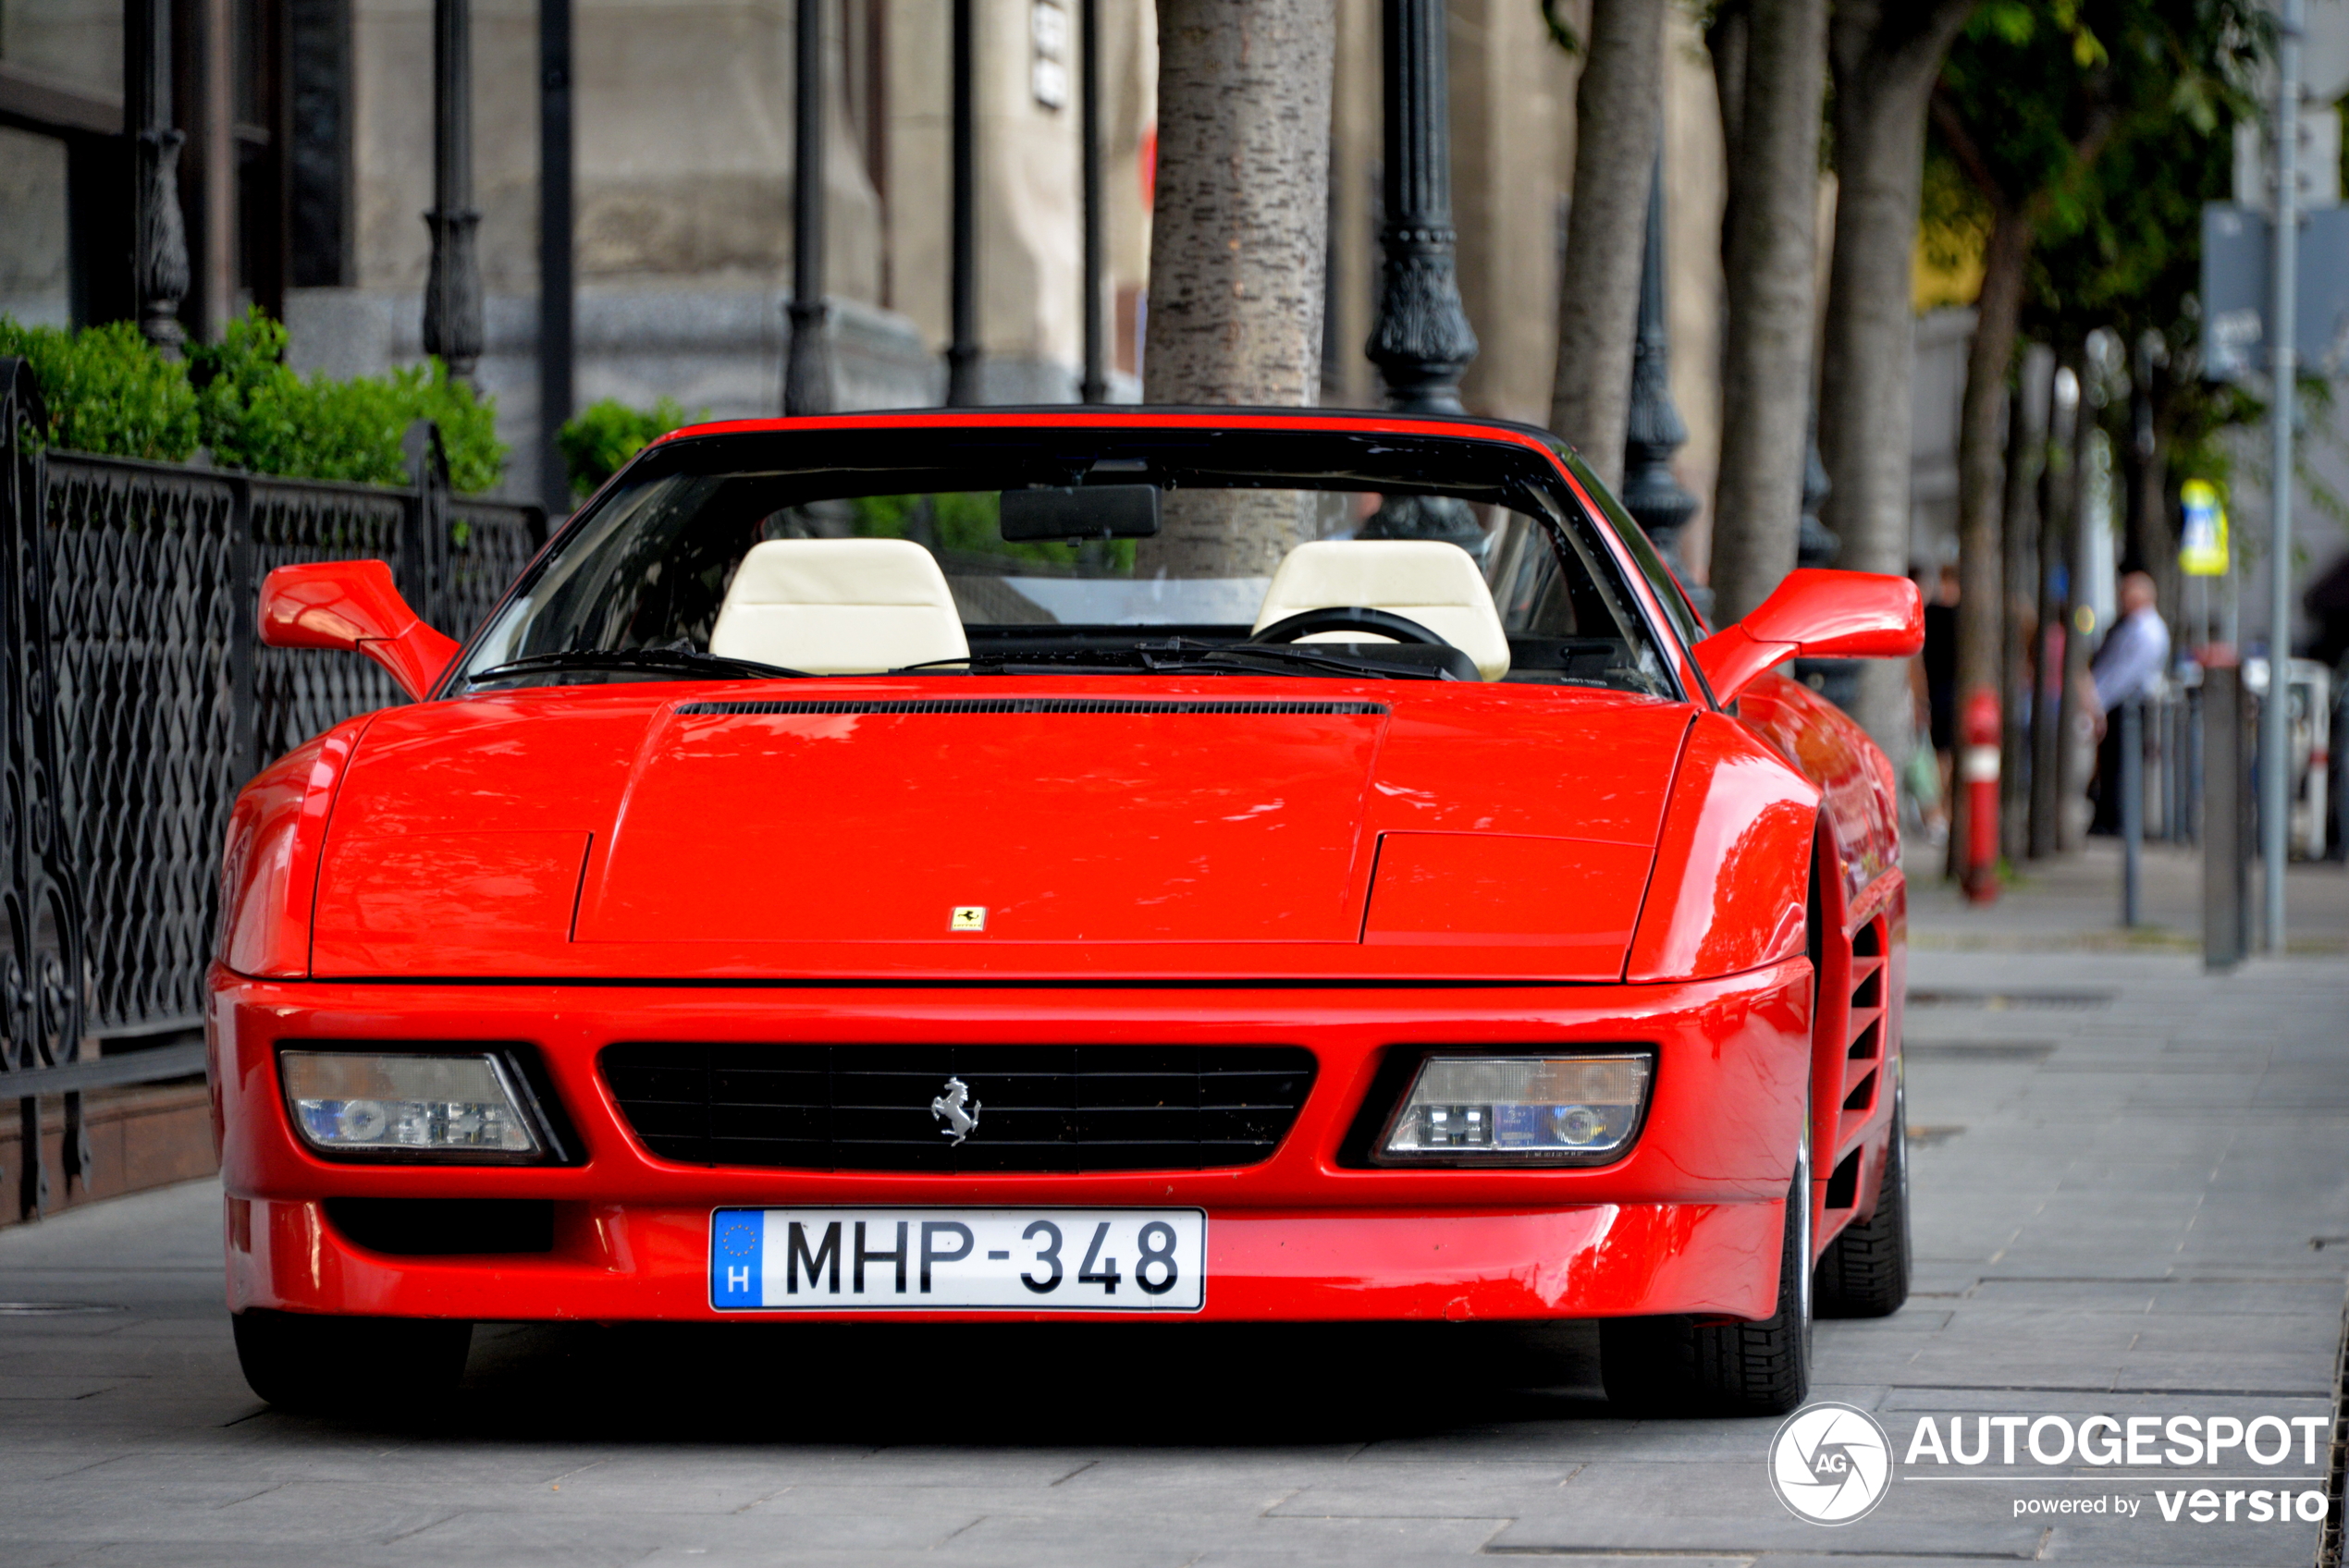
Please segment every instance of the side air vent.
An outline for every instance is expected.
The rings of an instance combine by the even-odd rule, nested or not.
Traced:
[[[1380,716],[1390,711],[1383,703],[1339,701],[1196,701],[1035,697],[879,700],[750,700],[681,704],[674,711],[686,716],[983,715],[1083,715],[1104,716],[1203,715],[1236,716]]]

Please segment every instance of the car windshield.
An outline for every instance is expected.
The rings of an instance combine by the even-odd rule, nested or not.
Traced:
[[[915,671],[953,677],[1052,670],[1230,672],[1568,684],[1677,697],[1669,665],[1592,524],[1543,456],[1506,443],[1324,432],[911,428],[713,434],[656,447],[567,528],[471,648],[460,679],[473,686]]]

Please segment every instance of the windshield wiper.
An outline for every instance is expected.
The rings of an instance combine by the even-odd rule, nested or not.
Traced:
[[[1013,654],[978,653],[892,668],[883,674],[899,675],[952,671],[953,667],[966,667],[967,674],[1085,673],[1116,672],[1149,668],[1145,655],[1133,647],[1030,651]]]
[[[1385,679],[1448,679],[1443,668],[1347,655],[1326,647],[1310,649],[1288,644],[1203,643],[1177,637],[1160,643],[1146,642],[1125,648],[1098,648],[1010,655],[976,654],[892,668],[887,674],[927,673],[943,667],[965,666],[971,674],[1083,673],[1185,669],[1224,673],[1281,672],[1301,667],[1332,673]]]
[[[1266,664],[1301,666],[1340,673],[1383,679],[1451,680],[1449,673],[1438,667],[1414,665],[1318,650],[1285,643],[1197,644],[1178,638],[1165,645],[1146,645],[1140,650],[1145,667],[1152,669],[1208,667],[1246,670]]]
[[[574,671],[609,671],[690,675],[741,679],[806,678],[806,672],[750,660],[728,657],[688,648],[649,647],[645,648],[572,650],[527,656],[471,673],[466,679],[469,685],[498,679]]]

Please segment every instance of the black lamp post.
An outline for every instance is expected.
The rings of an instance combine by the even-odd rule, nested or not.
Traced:
[[[1807,441],[1805,465],[1801,500],[1801,518],[1796,563],[1801,568],[1825,568],[1832,566],[1839,551],[1840,537],[1823,523],[1820,513],[1832,487],[1816,439],[1816,410],[1814,406]]]
[[[978,383],[981,351],[978,339],[976,238],[977,199],[973,0],[953,0],[952,22],[951,238],[951,341],[948,349],[948,406],[975,407],[980,402]]]
[[[575,306],[572,0],[539,0],[540,117],[541,121],[539,359],[541,498],[550,516],[567,515],[572,505],[568,472],[556,436],[574,407]]]
[[[830,412],[832,381],[824,276],[825,218],[822,0],[797,0],[795,16],[794,85],[793,286],[788,312],[791,326],[784,377],[783,400],[787,416]]]
[[[1680,534],[1698,508],[1698,500],[1679,484],[1670,460],[1687,438],[1687,429],[1672,398],[1669,370],[1669,340],[1664,281],[1665,250],[1662,160],[1660,150],[1655,162],[1647,214],[1630,405],[1628,410],[1622,501],[1685,585],[1691,578],[1680,552]]]
[[[482,283],[477,261],[476,234],[480,215],[473,203],[473,179],[469,0],[434,0],[434,103],[435,206],[424,216],[433,239],[424,311],[423,341],[425,351],[441,359],[453,378],[470,381],[484,346]]]
[[[1405,412],[1459,413],[1459,375],[1477,352],[1478,342],[1460,302],[1455,263],[1456,237],[1450,205],[1446,8],[1442,0],[1384,0],[1383,19],[1384,191],[1385,216],[1380,238],[1384,259],[1379,310],[1366,353],[1381,369],[1390,408]]]
[[[138,319],[144,337],[167,356],[177,356],[185,338],[177,313],[191,282],[183,216],[178,194],[178,162],[184,137],[173,125],[173,52],[171,46],[171,0],[127,0],[124,7],[126,123],[134,140],[134,226],[133,284]]]
[[[1098,54],[1098,0],[1079,0],[1080,63],[1079,104],[1082,203],[1083,372],[1079,391],[1084,403],[1105,403],[1108,393],[1105,371],[1105,327],[1101,295],[1104,266],[1101,153],[1099,126],[1100,72]]]

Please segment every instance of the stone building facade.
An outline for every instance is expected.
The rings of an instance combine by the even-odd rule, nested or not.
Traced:
[[[791,263],[793,0],[574,0],[579,400],[675,398],[689,410],[740,417],[779,410]],[[419,358],[432,167],[432,0],[169,0],[183,55],[178,114],[190,134],[181,180],[197,278],[182,318],[205,336],[250,300],[284,314],[298,364],[353,374]],[[904,406],[940,401],[949,335],[949,0],[813,0],[827,6],[827,252],[841,407]],[[1541,423],[1549,410],[1562,224],[1570,198],[1578,55],[1557,46],[1533,0],[1449,0],[1451,106],[1460,288],[1482,348],[1461,387],[1472,411]],[[1082,353],[1075,0],[974,0],[982,390],[990,402],[1073,398]],[[472,0],[476,188],[488,342],[477,374],[516,452],[508,488],[526,494],[535,485],[538,104],[534,0]],[[0,310],[39,320],[69,316],[68,174],[51,141],[6,127],[22,82],[67,86],[93,116],[121,115],[122,0],[0,0]],[[1677,462],[1683,485],[1709,502],[1718,454],[1723,150],[1710,64],[1689,14],[1673,6],[1666,55],[1665,168],[1673,390],[1691,435]],[[1339,27],[1332,141],[1330,280],[1322,395],[1327,404],[1375,405],[1378,377],[1362,352],[1376,300],[1381,126],[1379,0],[1332,0]],[[1150,0],[1101,0],[1103,158],[1112,397],[1137,397],[1147,285],[1156,67]],[[1683,548],[1704,561],[1710,518],[1701,510]],[[1569,0],[1557,10],[1579,30],[1586,5]]]

